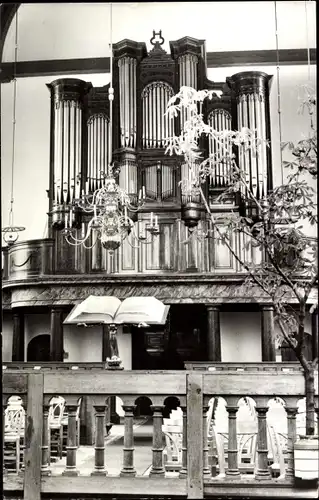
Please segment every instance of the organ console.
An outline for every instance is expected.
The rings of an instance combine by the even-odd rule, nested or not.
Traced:
[[[172,233],[171,223],[177,239],[181,231],[179,220],[182,219],[187,227],[192,228],[199,223],[204,226],[208,224],[199,194],[191,194],[183,189],[183,182],[192,174],[182,157],[165,155],[165,139],[173,134],[179,134],[187,118],[186,111],[177,118],[169,118],[165,113],[168,101],[182,86],[222,91],[222,97],[209,100],[203,107],[203,114],[208,123],[218,131],[239,129],[245,127],[256,130],[256,139],[269,140],[269,88],[271,76],[259,71],[240,72],[228,78],[223,82],[213,82],[207,78],[205,41],[187,37],[169,43],[170,54],[163,49],[164,40],[161,31],[151,38],[152,49],[148,51],[145,43],[125,39],[113,45],[113,76],[114,94],[112,124],[112,157],[116,167],[118,183],[130,196],[133,203],[137,201],[139,191],[145,186],[146,203],[140,211],[132,217],[136,224],[145,219],[145,213],[153,212],[158,216],[163,235]],[[110,128],[108,86],[93,88],[90,83],[78,79],[64,78],[47,85],[51,93],[51,160],[49,200],[49,221],[52,235],[63,226],[67,204],[84,193],[89,195],[102,186],[108,163]],[[257,157],[248,152],[238,151],[238,163],[245,173],[246,183],[257,198],[262,199],[271,187],[272,180],[270,151],[263,141],[257,144],[258,153]],[[216,201],[219,194],[226,188],[229,181],[229,164],[223,162],[216,166],[204,189],[212,211],[218,211],[221,207]],[[224,146],[211,139],[204,138],[199,145],[205,157],[213,153],[221,158]],[[131,258],[131,271],[143,268],[142,262],[150,252],[138,256],[133,248]],[[97,270],[108,260],[101,257],[99,248],[95,248],[91,253],[96,256],[91,259],[92,269]],[[120,271],[123,254],[128,260],[128,250],[123,242],[122,256],[112,259],[114,272]],[[74,223],[83,233],[86,223],[85,214],[78,211]],[[195,261],[193,248],[191,261]],[[156,270],[160,265],[156,258]],[[232,207],[238,202],[233,200]]]

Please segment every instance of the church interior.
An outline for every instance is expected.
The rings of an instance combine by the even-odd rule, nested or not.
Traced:
[[[187,117],[182,114],[174,119],[165,113],[169,102],[182,86],[215,92],[203,109],[204,120],[218,131],[235,130],[251,124],[270,146],[264,145],[256,171],[260,199],[282,181],[281,142],[297,140],[306,125],[305,117],[297,113],[298,87],[306,83],[316,88],[316,7],[314,1],[264,2],[177,2],[21,4],[1,4],[1,190],[2,248],[2,362],[5,370],[27,374],[53,365],[55,370],[72,369],[101,370],[114,353],[121,366],[107,367],[125,381],[128,372],[178,371],[176,383],[186,370],[210,366],[238,367],[279,365],[297,361],[290,347],[279,341],[273,306],[263,292],[244,285],[246,273],[228,249],[211,234],[209,217],[198,199],[184,194],[181,185],[188,175],[188,167],[182,156],[166,154],[166,137],[181,132]],[[129,297],[154,297],[170,308],[164,324],[119,324],[114,333],[108,324],[67,324],[68,314],[90,296],[115,297],[123,301]],[[210,211],[220,217],[240,213],[241,205],[236,196],[220,202],[220,196],[227,187],[227,174],[222,164],[203,186]],[[73,403],[68,410],[74,424],[81,415],[77,445],[95,445],[97,458],[101,427],[93,412],[94,403],[83,388],[81,413]],[[126,396],[117,399],[112,391],[105,419],[113,433],[125,420],[126,429],[133,429],[132,401]],[[318,318],[311,302],[306,308],[307,359],[318,357]],[[70,471],[73,454],[66,427],[60,426],[62,434],[52,433],[53,449],[61,459],[64,440]],[[231,236],[232,246],[255,263],[260,257],[256,249],[248,249],[237,233]],[[125,464],[121,474],[132,477],[129,433],[124,435]],[[155,405],[150,412],[142,401],[133,417],[153,415],[154,430],[159,419]],[[206,139],[200,145],[205,158],[222,147],[215,141]],[[62,393],[62,381],[49,391],[52,397]],[[173,401],[166,417],[180,405]],[[138,440],[144,436],[134,420]],[[223,412],[216,416],[223,427]],[[152,449],[161,449],[155,438]],[[243,421],[253,410],[248,406]],[[156,457],[151,470],[156,476]],[[253,173],[246,182],[253,186]],[[48,477],[46,491],[52,491]]]

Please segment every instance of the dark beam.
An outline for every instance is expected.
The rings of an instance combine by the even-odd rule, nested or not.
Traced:
[[[82,74],[108,73],[110,69],[110,61],[108,57],[100,58],[69,59],[30,61],[21,61],[17,63],[16,70],[16,77],[52,76]],[[261,66],[277,64],[277,56],[275,50],[267,50],[263,51],[244,51],[222,52],[207,52],[207,68],[257,65]],[[307,64],[307,49],[283,49],[279,51],[279,57],[280,65],[298,65]],[[4,83],[12,80],[13,76],[13,62],[2,63],[0,70],[0,82]],[[316,64],[316,50],[314,47],[310,52],[311,63]]]
[[[242,66],[256,65],[265,66],[277,65],[277,54],[276,50],[257,50],[253,51],[207,52],[207,68],[219,67]],[[281,49],[279,52],[279,65],[300,65],[307,64],[308,58],[307,49]],[[310,48],[310,61],[312,64],[316,64],[316,48]]]

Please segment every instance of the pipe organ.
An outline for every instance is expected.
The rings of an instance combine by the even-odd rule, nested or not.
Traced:
[[[242,72],[227,78],[225,82],[213,82],[206,77],[205,41],[187,37],[169,43],[170,54],[163,49],[164,40],[161,33],[153,33],[149,52],[145,43],[125,39],[113,45],[113,84],[114,90],[113,113],[111,118],[108,97],[108,86],[92,88],[91,83],[72,78],[56,80],[47,86],[51,93],[51,137],[49,207],[49,223],[53,237],[62,226],[67,203],[79,197],[81,193],[90,194],[102,186],[109,164],[110,136],[112,132],[112,160],[117,172],[119,185],[128,193],[134,203],[142,186],[145,186],[146,204],[140,212],[131,216],[138,226],[143,225],[149,211],[157,215],[160,228],[156,249],[148,248],[147,255],[126,240],[113,258],[104,258],[98,241],[83,265],[90,273],[104,270],[111,272],[152,272],[151,255],[158,253],[154,271],[161,268],[158,252],[170,252],[161,235],[173,234],[180,252],[185,253],[182,258],[165,256],[165,262],[172,262],[180,270],[184,265],[204,271],[213,271],[220,261],[215,256],[209,257],[211,244],[181,245],[179,239],[182,232],[199,224],[204,230],[207,225],[205,210],[199,194],[187,192],[187,183],[199,165],[186,166],[181,157],[165,155],[165,139],[173,134],[179,135],[187,117],[185,113],[177,118],[169,119],[165,114],[168,101],[183,86],[224,92],[220,98],[214,98],[204,103],[202,110],[206,122],[217,131],[240,129],[244,127],[255,129],[258,156],[238,150],[238,163],[245,175],[247,186],[260,200],[272,186],[270,152],[265,141],[269,139],[269,90],[270,76],[258,71]],[[198,146],[205,159],[209,156],[218,160],[210,177],[203,187],[211,210],[217,212],[221,207],[217,197],[227,187],[229,180],[229,160],[223,160],[226,151],[232,154],[230,141],[203,138]],[[88,218],[79,208],[77,230],[84,233]],[[63,260],[62,238],[55,236],[61,247],[56,253]],[[230,211],[239,204],[237,199],[232,201]],[[181,231],[180,218],[185,224]]]

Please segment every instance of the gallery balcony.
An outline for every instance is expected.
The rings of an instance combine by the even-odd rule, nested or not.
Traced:
[[[9,363],[4,371],[3,380],[4,406],[8,411],[11,396],[20,397],[26,422],[19,430],[19,456],[23,455],[13,468],[4,472],[4,492],[28,499],[40,500],[43,496],[111,495],[115,498],[140,498],[146,495],[151,498],[234,498],[238,497],[261,498],[317,498],[317,481],[298,480],[295,476],[293,446],[300,429],[300,402],[304,395],[304,377],[298,366],[292,363],[290,370],[283,370],[280,363],[277,368],[255,363],[246,369],[245,365],[216,364],[216,370],[154,371],[109,371],[103,366],[57,366],[19,366]],[[54,462],[51,458],[50,441],[48,437],[50,429],[51,401],[58,396],[62,397],[66,430],[65,458],[60,454]],[[79,446],[77,431],[78,403],[84,395],[91,399],[95,423],[95,447]],[[123,411],[121,423],[113,435],[105,436],[105,417],[110,395],[119,397]],[[318,387],[316,393],[316,411],[318,416]]]

